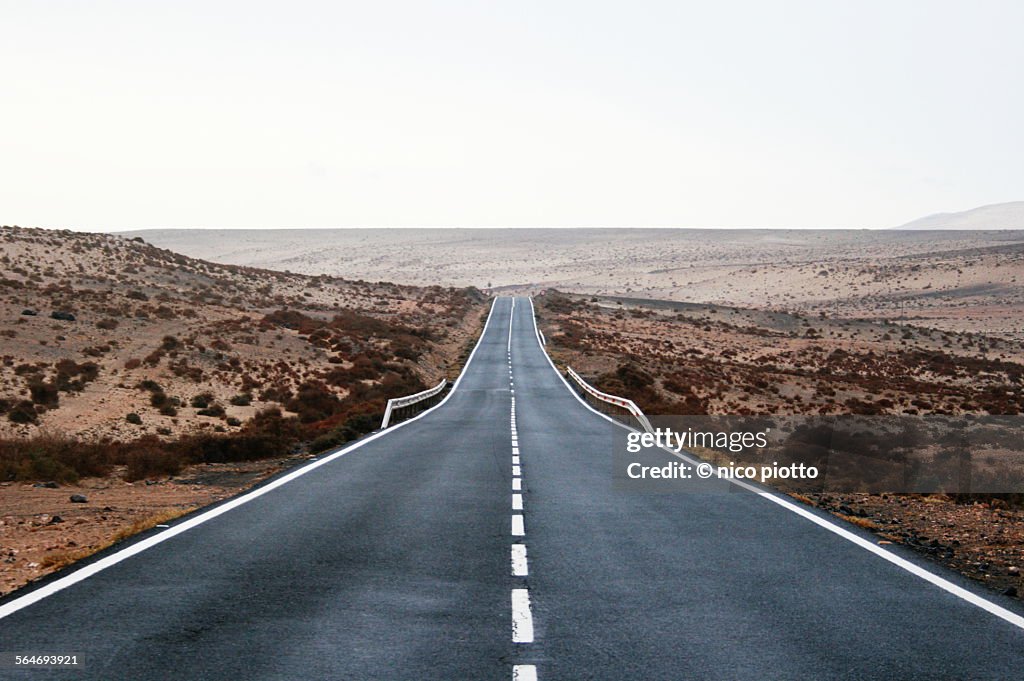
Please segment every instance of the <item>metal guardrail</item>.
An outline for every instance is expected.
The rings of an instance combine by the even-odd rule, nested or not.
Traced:
[[[651,424],[646,416],[632,400],[612,395],[602,392],[591,386],[576,372],[571,367],[567,367],[567,374],[572,380],[576,382],[585,394],[601,402],[619,407],[629,412],[640,424],[646,432],[654,432]]]
[[[384,416],[382,421],[381,430],[386,429],[389,425],[394,412],[397,410],[404,409],[438,395],[444,391],[448,384],[447,379],[443,379],[437,386],[412,395],[395,398],[390,399],[387,404]]]

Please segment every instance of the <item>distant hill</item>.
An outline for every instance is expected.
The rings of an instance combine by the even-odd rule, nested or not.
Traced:
[[[895,228],[903,230],[987,230],[1024,229],[1024,200],[983,206],[966,211],[950,213],[939,213],[920,218]]]

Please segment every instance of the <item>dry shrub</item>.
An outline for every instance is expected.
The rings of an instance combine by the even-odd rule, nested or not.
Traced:
[[[184,462],[179,454],[164,447],[160,442],[147,439],[130,448],[125,457],[127,468],[123,478],[128,481],[134,481],[142,479],[177,475],[182,470]]]
[[[29,382],[29,389],[32,401],[37,404],[41,404],[50,407],[54,407],[58,405],[59,401],[58,387],[50,382],[36,381]]]
[[[38,419],[38,415],[34,403],[28,400],[23,400],[18,402],[8,410],[8,419],[12,422],[22,424],[35,423]]]
[[[22,440],[0,440],[0,480],[8,481],[21,480],[52,480],[60,482],[76,482],[80,477],[108,475],[111,469],[109,445],[101,443],[81,443],[65,437],[50,435],[41,435]]]
[[[237,432],[229,435],[197,435],[187,436],[174,445],[182,457],[191,462],[215,463],[254,460],[287,455],[305,435],[297,419],[284,417],[279,409],[268,409],[259,413]]]

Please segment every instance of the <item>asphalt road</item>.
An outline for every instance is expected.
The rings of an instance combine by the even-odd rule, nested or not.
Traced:
[[[0,602],[0,653],[78,653],[84,666],[77,670],[0,670],[0,679],[507,679],[867,679],[1019,679],[1024,629],[762,496],[751,492],[642,493],[614,488],[610,444],[622,429],[583,406],[554,371],[538,341],[528,299],[499,299],[471,363],[446,403],[426,413],[212,517],[193,516],[139,540],[148,548],[118,561],[118,551],[98,557],[112,563],[61,589],[76,573],[41,584],[36,603],[24,591]],[[953,584],[1019,613],[1016,605],[945,574]]]

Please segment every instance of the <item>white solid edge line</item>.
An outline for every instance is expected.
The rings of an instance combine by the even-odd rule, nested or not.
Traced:
[[[537,675],[536,666],[531,664],[526,664],[522,665],[514,665],[512,677],[513,681],[537,681]]]
[[[511,567],[513,576],[528,576],[528,571],[527,550],[525,544],[511,544]]]
[[[516,588],[511,590],[513,643],[531,643],[534,639],[533,623],[528,589],[523,588]]]
[[[523,515],[519,514],[515,514],[511,516],[511,532],[513,536],[525,536],[525,532]]]
[[[730,480],[730,482],[746,489],[796,514],[878,556],[898,567],[995,616],[1019,628],[1024,629],[1024,617],[988,600],[865,539],[771,492],[761,490],[754,486],[739,480]],[[572,395],[585,407],[595,414],[620,427],[633,432],[641,432],[598,411],[585,402],[569,385],[555,366],[541,343],[532,298],[530,296],[531,315],[533,319],[538,345],[552,369]],[[665,448],[664,451],[694,464],[699,464],[697,460]]]
[[[436,405],[416,416],[384,430],[370,435],[363,439],[293,471],[263,486],[234,498],[217,507],[193,517],[164,531],[126,547],[0,606],[0,620],[45,598],[150,548],[257,498],[302,476],[309,472],[425,416],[444,405],[458,388],[486,334],[499,299],[495,297],[482,332],[467,361],[448,394]]]

